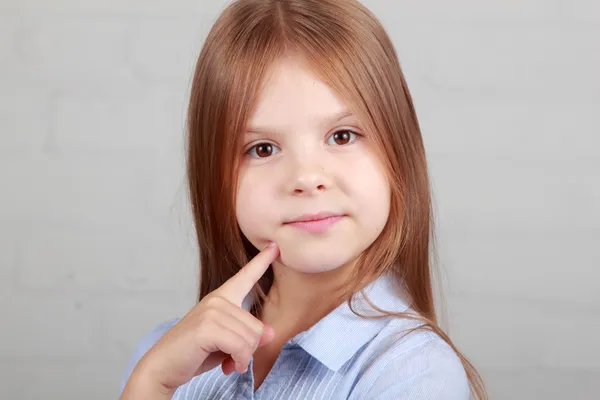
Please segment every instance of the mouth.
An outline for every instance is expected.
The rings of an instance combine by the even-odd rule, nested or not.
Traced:
[[[284,222],[284,225],[290,226],[297,229],[310,232],[323,232],[329,229],[346,216],[345,214],[330,212],[321,212],[314,214],[304,214],[291,220]]]

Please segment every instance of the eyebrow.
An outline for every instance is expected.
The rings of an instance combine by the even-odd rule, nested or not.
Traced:
[[[343,110],[331,116],[323,118],[320,123],[326,126],[332,125],[344,119],[354,115],[354,113],[344,108]],[[246,130],[246,132],[251,133],[264,133],[271,132],[274,130],[267,127],[255,126],[251,126],[249,125]]]

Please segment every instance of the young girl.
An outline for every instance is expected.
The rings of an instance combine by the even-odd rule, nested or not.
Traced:
[[[202,267],[199,301],[183,318],[160,324],[140,341],[124,378],[121,399],[469,399],[470,390],[478,398],[487,398],[480,377],[436,324],[430,268],[431,206],[425,154],[415,110],[392,43],[375,16],[354,0],[238,0],[225,10],[208,36],[197,63],[189,106],[188,179]]]

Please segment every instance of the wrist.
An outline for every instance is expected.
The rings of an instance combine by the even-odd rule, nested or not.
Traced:
[[[169,388],[163,385],[155,378],[151,372],[145,369],[142,365],[138,365],[132,373],[124,389],[120,400],[136,400],[140,399],[149,400],[156,400],[171,399],[177,388]]]

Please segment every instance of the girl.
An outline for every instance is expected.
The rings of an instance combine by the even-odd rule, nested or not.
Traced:
[[[228,6],[209,33],[196,66],[188,113],[188,180],[202,266],[199,301],[183,318],[161,324],[140,341],[126,374],[120,399],[469,399],[469,388],[477,398],[487,398],[480,377],[436,324],[430,268],[431,206],[425,153],[412,101],[391,41],[375,17],[355,0],[239,0]]]

